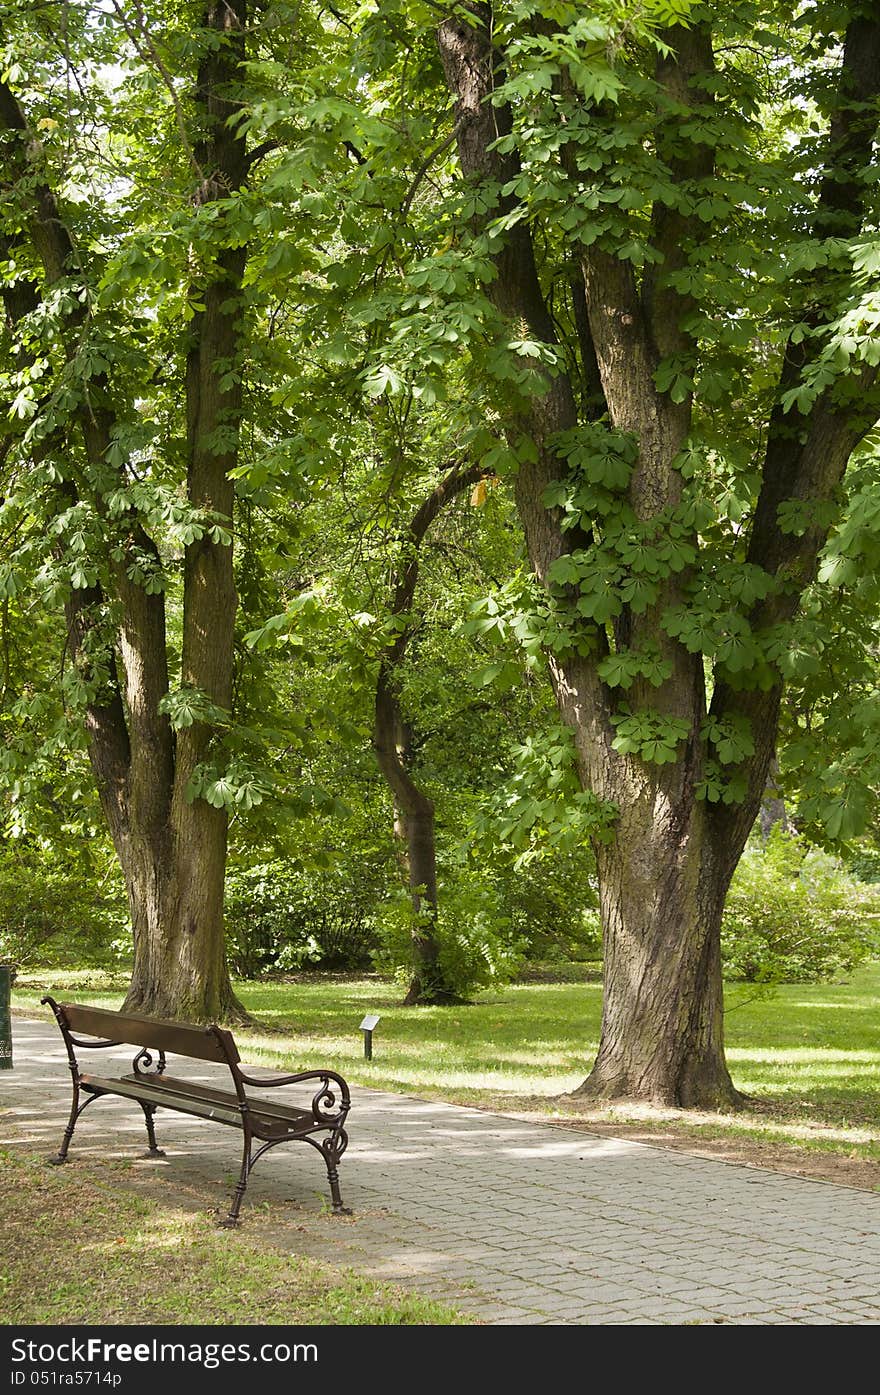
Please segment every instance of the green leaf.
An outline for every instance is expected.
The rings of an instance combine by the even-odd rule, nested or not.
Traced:
[[[159,711],[168,715],[172,726],[176,730],[183,730],[199,722],[214,726],[228,725],[229,715],[226,711],[218,706],[202,691],[193,687],[183,687],[166,693],[159,702]]]

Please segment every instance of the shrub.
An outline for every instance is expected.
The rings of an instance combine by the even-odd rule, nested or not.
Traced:
[[[435,929],[444,984],[463,999],[480,989],[512,980],[527,960],[564,964],[600,958],[601,944],[593,861],[588,851],[551,848],[524,862],[513,854],[477,857],[469,856],[465,839],[447,849],[439,867],[439,920]],[[408,894],[401,888],[380,907],[382,943],[375,959],[378,965],[404,981],[411,971],[413,918]]]
[[[130,954],[129,920],[124,889],[114,864],[103,875],[85,861],[38,844],[8,843],[0,845],[0,957],[22,967],[49,964],[56,966],[112,966]]]
[[[852,875],[860,882],[871,884],[880,883],[880,851],[863,846],[849,859],[848,868]]]
[[[880,909],[880,898],[874,889],[852,881],[838,860],[805,844],[799,837],[773,828],[764,846],[748,848],[734,877],[723,917],[722,950],[726,977],[751,982],[804,982],[828,979],[848,971],[877,950],[876,912]]]
[[[567,850],[550,848],[543,854],[499,874],[498,883],[515,937],[522,942],[527,959],[560,963],[601,959],[602,943],[594,859],[587,848]]]
[[[228,952],[232,969],[243,977],[254,978],[263,974],[307,967],[343,971],[369,968],[378,942],[376,907],[380,893],[368,871],[358,879],[347,865],[307,871],[280,860],[229,874],[226,885],[226,917]]]
[[[491,879],[459,866],[455,876],[443,881],[439,889],[440,913],[434,933],[439,944],[439,962],[444,984],[458,997],[465,999],[480,988],[509,981],[521,966],[525,946],[512,930],[510,917],[504,913],[498,891]],[[381,945],[376,955],[377,966],[396,975],[401,982],[408,981],[413,961],[411,939],[414,920],[408,893],[401,888],[396,895],[386,900],[381,909]]]

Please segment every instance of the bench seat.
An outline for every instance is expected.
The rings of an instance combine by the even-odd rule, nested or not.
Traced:
[[[206,1086],[186,1079],[156,1075],[146,1078],[132,1073],[121,1077],[102,1077],[86,1073],[81,1076],[81,1084],[85,1089],[98,1093],[115,1094],[212,1120],[238,1128],[242,1128],[242,1115],[238,1097],[232,1092]],[[316,1126],[311,1110],[277,1104],[248,1096],[248,1113],[255,1134],[273,1138],[294,1137],[313,1130]]]

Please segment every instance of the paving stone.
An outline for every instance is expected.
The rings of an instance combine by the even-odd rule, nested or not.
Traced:
[[[502,1325],[880,1324],[880,1195],[653,1147],[355,1087],[350,1148],[341,1168],[344,1195],[356,1216],[346,1223],[326,1215],[325,1180],[310,1150],[294,1147],[274,1151],[254,1173],[252,1197],[277,1203],[291,1215],[291,1229],[272,1237],[278,1244],[393,1280],[456,1305],[486,1322]],[[15,1069],[0,1076],[0,1129],[6,1145],[54,1149],[67,1118],[70,1090],[63,1047],[54,1025],[14,1019]],[[211,1208],[224,1206],[238,1166],[235,1141],[225,1154],[223,1133],[208,1144],[204,1122],[170,1114],[159,1115],[160,1141],[169,1155],[162,1172],[169,1200]],[[141,1130],[124,1100],[103,1100],[78,1126],[71,1157],[131,1159],[141,1144]],[[209,1064],[188,1072],[207,1084],[223,1077]],[[105,1052],[127,1068],[133,1051],[122,1049]],[[133,1162],[133,1181],[146,1165]]]

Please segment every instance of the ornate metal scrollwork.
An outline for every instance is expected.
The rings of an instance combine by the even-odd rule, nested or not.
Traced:
[[[164,1051],[159,1050],[156,1059],[148,1048],[142,1048],[134,1058],[132,1064],[133,1073],[138,1076],[161,1075],[165,1069],[166,1063]]]
[[[348,1113],[348,1104],[343,1100],[337,1104],[337,1096],[330,1085],[330,1077],[324,1076],[322,1085],[313,1097],[312,1102],[313,1115],[316,1122],[330,1126],[341,1124]]]

